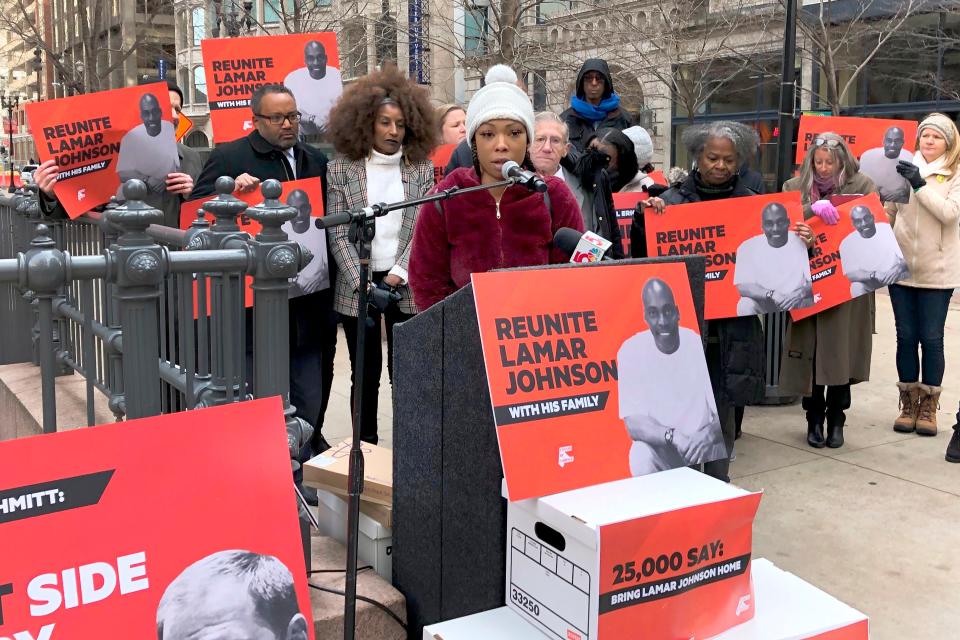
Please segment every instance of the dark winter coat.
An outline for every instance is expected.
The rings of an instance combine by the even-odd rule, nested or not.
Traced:
[[[321,178],[324,197],[326,200],[327,182],[327,158],[320,150],[298,142],[294,148],[296,167],[295,177],[284,153],[269,143],[256,130],[247,136],[218,146],[213,151],[203,169],[191,195],[190,199],[202,198],[215,193],[215,181],[222,176],[234,178],[245,173],[257,178],[262,182],[272,178],[282,182],[296,179]]]
[[[521,186],[514,186],[505,190],[498,205],[489,191],[479,191],[461,195],[439,204],[424,204],[417,219],[408,269],[408,279],[417,307],[422,311],[469,283],[471,274],[503,268],[541,265],[567,262],[570,257],[554,247],[552,242],[555,232],[563,226],[583,232],[583,222],[579,208],[569,188],[557,177],[545,177],[548,186],[549,208],[543,194],[530,191]],[[434,190],[478,186],[479,180],[473,168],[460,168],[446,176]]]
[[[813,385],[841,385],[869,380],[872,356],[872,336],[875,325],[875,295],[871,292],[796,322],[790,321],[783,344],[779,387],[784,393],[810,395]],[[859,172],[848,178],[836,192],[837,195],[874,193],[878,190],[870,178]],[[804,218],[808,220],[814,216],[810,195],[803,192]],[[801,191],[799,177],[788,180],[783,186],[783,192]]]
[[[602,128],[611,127],[621,131],[635,124],[633,117],[625,109],[620,108],[608,113],[604,120],[593,122],[582,117],[571,107],[563,112],[560,117],[567,124],[569,131],[568,135],[569,141],[577,150],[583,151],[586,140],[597,130]],[[615,92],[610,71],[606,61],[601,59],[587,59],[578,72],[576,84],[576,95],[580,98],[584,98],[583,85],[583,77],[587,72],[596,71],[604,75],[607,90],[602,97],[607,98]]]
[[[708,344],[708,348],[719,348],[719,366],[709,371],[714,388],[724,395],[729,404],[743,406],[758,402],[765,395],[765,343],[762,325],[757,315],[707,321],[708,341],[716,341],[720,344]],[[696,190],[694,177],[692,173],[682,184],[669,189],[660,196],[667,205],[682,204],[703,201]],[[742,197],[758,195],[738,181],[730,197]]]

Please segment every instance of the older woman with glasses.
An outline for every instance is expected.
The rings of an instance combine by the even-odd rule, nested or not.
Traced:
[[[808,445],[815,448],[839,448],[844,442],[845,411],[851,406],[851,384],[869,380],[875,311],[874,295],[870,293],[789,325],[784,347],[779,387],[786,393],[796,393],[803,396],[802,407],[806,412]],[[833,133],[824,133],[816,138],[808,150],[800,169],[800,175],[787,181],[783,186],[783,191],[800,191],[806,220],[816,216],[829,225],[838,224],[839,214],[831,200],[833,196],[874,193],[877,189],[872,180],[859,171],[858,163],[841,137]],[[805,236],[810,239],[809,228],[804,223]],[[824,438],[824,421],[828,432]]]

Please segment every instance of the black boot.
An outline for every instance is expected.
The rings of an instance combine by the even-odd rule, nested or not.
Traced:
[[[808,421],[808,432],[807,439],[808,445],[814,448],[822,448],[825,446],[825,442],[823,434],[823,426],[822,422],[818,422]]]
[[[844,438],[843,434],[844,420],[840,419],[832,419],[828,418],[828,428],[827,433],[826,446],[830,448],[840,448],[844,443]]]
[[[949,462],[954,463],[960,463],[960,410],[957,411],[957,422],[953,427],[953,434],[947,446],[945,459]]]

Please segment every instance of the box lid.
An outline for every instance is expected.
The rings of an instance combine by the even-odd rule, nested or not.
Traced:
[[[752,576],[754,585],[755,615],[752,620],[716,636],[710,640],[796,640],[822,637],[848,640],[868,640],[868,621],[865,615],[798,577],[777,567],[767,559],[755,559],[752,563]],[[842,635],[837,630],[846,630]]]
[[[591,528],[652,515],[687,507],[716,502],[746,495],[751,493],[734,485],[723,482],[689,468],[683,467],[653,474],[600,484],[520,502],[515,504],[528,509],[536,502],[538,512],[547,513],[553,511],[563,517],[574,518]]]
[[[303,481],[306,485],[339,493],[345,493],[347,489],[349,469],[349,454],[352,444],[352,439],[347,439],[303,464]],[[391,450],[364,442],[362,448],[364,459],[364,489],[362,497],[370,501],[392,507],[392,473],[393,467]]]
[[[423,640],[489,640],[493,639],[516,640],[543,640],[547,637],[508,607],[501,607],[480,613],[426,626],[423,630]]]

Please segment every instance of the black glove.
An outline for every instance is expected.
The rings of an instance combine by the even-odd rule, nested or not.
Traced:
[[[900,159],[895,170],[908,181],[914,190],[920,189],[922,187],[926,184],[925,180],[920,176],[920,168],[911,162]]]
[[[369,302],[375,310],[381,313],[385,312],[390,305],[395,304],[401,300],[401,294],[397,292],[396,288],[388,285],[381,280],[376,286],[371,287],[369,291]]]
[[[610,160],[610,156],[594,148],[588,148],[581,156],[577,162],[575,173],[586,187],[592,190],[593,186],[596,181],[596,175],[600,170],[605,169],[608,165]]]

